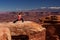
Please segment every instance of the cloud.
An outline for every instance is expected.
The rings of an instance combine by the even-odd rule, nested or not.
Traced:
[[[48,9],[60,9],[60,7],[48,7]]]
[[[39,7],[42,9],[60,9],[60,7]]]
[[[41,9],[44,9],[48,7],[46,7],[41,7]]]

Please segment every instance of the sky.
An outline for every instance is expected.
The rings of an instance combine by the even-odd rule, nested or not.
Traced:
[[[14,11],[25,10],[34,9],[42,7],[60,7],[60,0],[0,0],[0,11]]]

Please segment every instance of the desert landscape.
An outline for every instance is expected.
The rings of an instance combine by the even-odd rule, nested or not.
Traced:
[[[60,40],[60,0],[0,0],[0,40]]]
[[[6,28],[7,27],[9,29],[10,32],[10,35],[12,37],[8,38],[9,40],[49,40],[49,39],[52,40],[55,39],[55,36],[56,36],[56,38],[58,40],[60,39],[60,32],[59,31],[60,31],[60,27],[59,26],[60,26],[60,12],[58,11],[53,10],[52,12],[51,10],[48,11],[47,10],[42,10],[41,11],[37,9],[36,10],[28,10],[28,11],[23,11],[21,12],[22,13],[22,16],[24,20],[24,22],[21,21],[18,21],[15,23],[12,22],[15,21],[17,18],[18,13],[20,13],[20,12],[2,12],[2,13],[0,13],[0,27]],[[54,37],[52,37],[52,39],[51,38],[48,38],[49,36],[47,36],[48,34],[47,32],[50,32],[48,30],[50,30],[50,28],[51,28],[51,30],[53,30],[53,31],[51,31],[51,33],[54,32],[54,34],[56,33],[54,31],[56,31],[58,36],[54,35]],[[54,27],[51,27],[51,26],[54,26]],[[24,39],[25,37],[26,39]],[[2,32],[4,32],[2,31]],[[6,32],[8,32],[6,31]],[[21,39],[21,38],[23,38]],[[50,27],[50,28],[49,27]],[[55,27],[55,28],[54,28]],[[4,40],[4,39],[3,40]]]

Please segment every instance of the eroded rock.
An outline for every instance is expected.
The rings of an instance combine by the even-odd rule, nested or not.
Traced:
[[[41,26],[41,25],[34,22],[29,21],[25,21],[23,22],[19,21],[15,23],[10,22],[6,23],[0,23],[0,27],[8,27],[9,28],[11,32],[11,36],[15,36],[24,35],[28,35],[29,36],[29,40],[45,40],[45,33],[46,29]]]

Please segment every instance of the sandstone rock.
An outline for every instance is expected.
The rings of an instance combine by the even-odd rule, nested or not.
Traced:
[[[0,27],[0,40],[11,40],[11,34],[9,28]]]
[[[16,36],[21,35],[28,35],[29,36],[29,40],[45,40],[45,33],[46,29],[41,26],[41,25],[34,22],[29,21],[25,21],[23,22],[19,21],[15,23],[10,22],[8,23],[0,23],[0,27],[8,27],[9,28],[11,32],[11,36],[15,36],[18,35]]]

